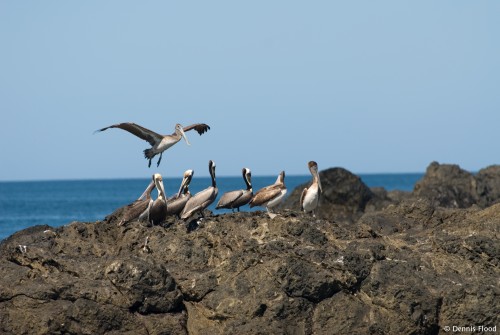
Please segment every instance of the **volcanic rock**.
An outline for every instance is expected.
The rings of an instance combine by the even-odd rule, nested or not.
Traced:
[[[440,188],[447,196],[427,192],[427,181],[448,180],[440,171],[441,166],[432,166],[427,180],[418,186],[422,196],[393,196],[381,189],[370,189],[345,169],[333,169],[321,175],[325,194],[318,219],[293,209],[284,209],[272,220],[262,211],[214,215],[209,213],[195,230],[172,218],[162,226],[149,227],[136,221],[120,227],[114,221],[74,222],[63,227],[35,226],[15,234],[0,243],[0,334],[423,334],[446,334],[445,327],[474,325],[499,326],[500,230],[500,204],[480,208],[498,200],[498,168],[490,167],[473,176],[454,167],[447,167],[452,182]],[[464,208],[459,208],[475,201],[479,204]]]
[[[435,202],[438,206],[456,208],[466,208],[473,205],[477,205],[483,208],[490,206],[500,201],[500,166],[491,166],[481,170],[475,175],[462,169],[458,165],[446,164],[441,164],[434,162],[429,165],[424,177],[415,186],[413,193],[414,196],[427,198]]]

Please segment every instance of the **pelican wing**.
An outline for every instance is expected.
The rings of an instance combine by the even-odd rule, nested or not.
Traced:
[[[300,201],[300,207],[301,211],[304,209],[303,206],[304,199],[306,195],[308,189],[306,188],[304,188],[301,194]]]
[[[243,190],[234,190],[236,191],[232,191],[224,193],[217,204],[216,209],[222,208],[229,205],[234,202],[242,196],[244,192]]]
[[[189,199],[184,208],[181,214],[182,219],[188,218],[195,212],[199,210],[207,207],[214,201],[217,196],[217,189],[213,187],[210,187],[197,193]]]
[[[259,206],[267,202],[275,197],[280,193],[281,193],[281,188],[274,185],[273,186],[267,187],[260,190],[256,193],[250,202],[250,207],[257,206]]]
[[[98,130],[100,132],[104,131],[110,128],[119,128],[129,132],[138,137],[149,142],[152,146],[159,142],[163,139],[163,136],[159,134],[141,126],[134,123],[120,123],[103,128]]]
[[[189,194],[187,195],[182,195],[179,197],[174,196],[168,200],[167,201],[167,215],[176,215],[182,212],[188,200],[190,199],[191,195]]]
[[[151,199],[151,193],[154,188],[155,188],[155,184],[153,180],[152,180],[146,189],[143,193],[138,199],[139,200]]]
[[[186,132],[191,130],[194,129],[201,135],[209,130],[210,128],[211,127],[206,124],[200,123],[196,124],[194,124],[184,127],[183,126],[183,131]]]
[[[144,212],[144,210],[148,207],[149,199],[143,200],[137,200],[132,203],[122,207],[116,210],[110,215],[106,217],[106,220],[113,221],[118,218],[120,219],[117,225],[123,225],[136,219],[140,216],[140,214]]]

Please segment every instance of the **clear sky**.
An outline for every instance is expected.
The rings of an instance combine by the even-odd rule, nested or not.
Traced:
[[[472,171],[500,162],[500,1],[255,1],[0,1],[0,180],[70,179],[148,177],[157,171],[167,176],[180,176],[185,169],[192,168],[199,177],[208,175],[208,159],[214,159],[220,176],[239,175],[242,167],[250,167],[254,175],[276,175],[283,169],[289,174],[308,174],[307,161],[317,160],[320,170],[339,165],[355,173],[404,172],[423,172],[430,162],[453,163]],[[149,144],[118,128],[94,135],[96,129],[120,122],[134,122],[163,134],[172,134],[175,124],[208,123],[212,129],[201,137],[192,131],[187,133],[191,146],[182,141],[164,153],[161,166],[148,169],[142,152]]]

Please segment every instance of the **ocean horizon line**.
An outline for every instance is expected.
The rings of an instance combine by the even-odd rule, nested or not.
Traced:
[[[94,177],[87,178],[65,178],[53,179],[49,178],[45,179],[20,179],[4,180],[0,180],[0,183],[8,183],[51,182],[63,182],[98,181],[108,181],[131,180],[141,180],[150,179],[150,177],[131,177],[109,178],[105,177],[99,178],[92,178]],[[359,173],[351,172],[358,176],[386,176],[409,175],[424,175],[426,172],[379,172]],[[217,175],[216,178],[241,178],[241,174],[236,174],[234,175]],[[252,178],[267,178],[276,177],[278,176],[269,174],[267,175],[252,175]],[[304,174],[287,174],[286,177],[306,177],[311,175],[306,173]],[[164,177],[166,179],[182,179],[182,175],[173,177],[172,176]],[[196,178],[210,178],[209,174],[197,176]]]

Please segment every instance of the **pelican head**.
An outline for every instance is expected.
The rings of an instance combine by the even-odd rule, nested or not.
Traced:
[[[190,169],[191,170],[186,170],[183,175],[183,181],[182,179],[181,185],[177,194],[177,197],[179,197],[184,189],[187,189],[191,181],[194,171]]]
[[[322,187],[321,182],[319,176],[318,170],[318,166],[316,162],[314,161],[310,161],[308,164],[309,169],[314,178],[317,182],[320,192],[322,192]]]
[[[181,124],[176,124],[175,129],[176,134],[180,135],[186,141],[187,145],[191,145],[190,144],[185,133]]]
[[[251,170],[248,168],[243,168],[242,170],[242,174],[244,179],[249,187],[250,188],[252,187],[251,182]]]
[[[215,187],[216,187],[216,182],[215,171],[216,165],[214,161],[210,160],[209,161],[209,172],[212,178],[212,186]]]
[[[276,182],[274,183],[277,184],[282,184],[284,183],[285,175],[285,171],[281,171],[277,178]]]
[[[163,180],[161,174],[157,173],[156,172],[153,176],[153,179],[155,183],[156,187],[158,191],[158,197],[162,199],[165,203],[166,205],[166,201],[167,199],[166,194],[164,188]]]

